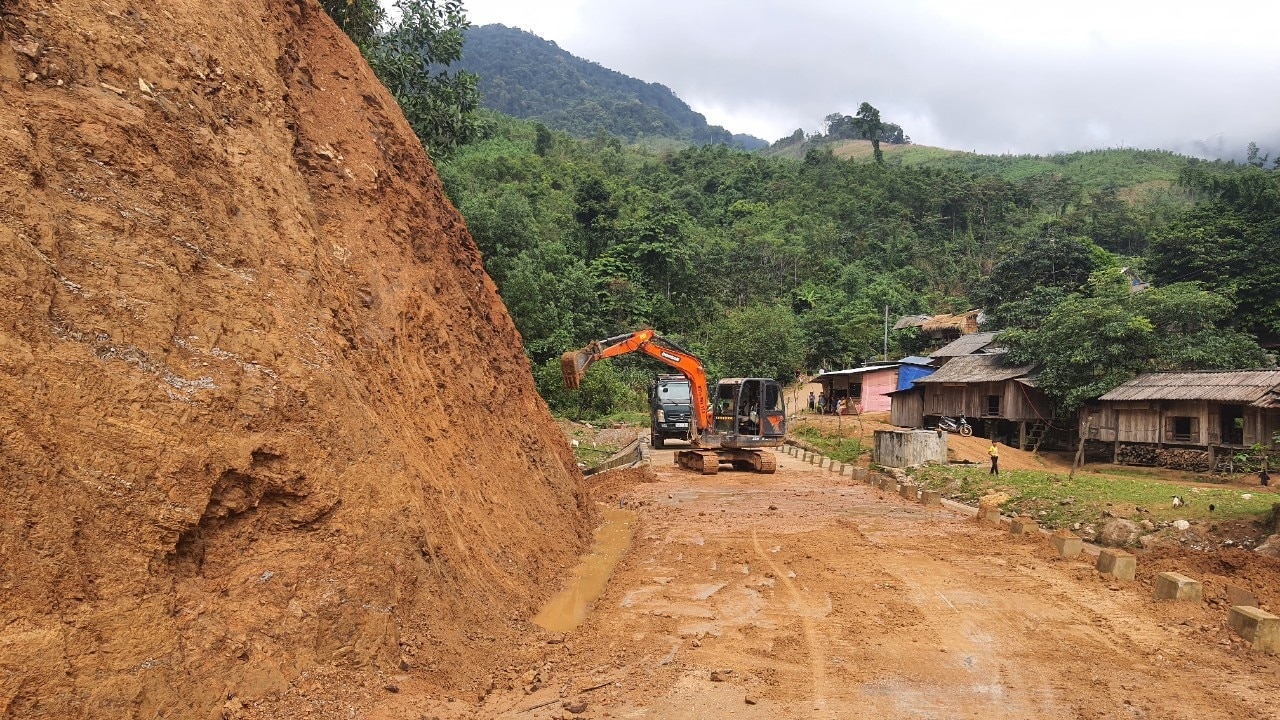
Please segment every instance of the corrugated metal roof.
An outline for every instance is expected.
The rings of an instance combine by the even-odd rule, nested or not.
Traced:
[[[954,357],[970,355],[978,352],[995,341],[997,332],[980,332],[963,336],[930,354],[931,358]]]
[[[827,377],[855,375],[880,370],[894,370],[901,364],[896,362],[884,363],[843,370],[831,371],[817,375],[814,379],[816,381]]]
[[[899,363],[904,364],[927,366],[933,365],[930,357],[914,356],[908,356],[898,360]]]
[[[1244,370],[1232,371],[1148,373],[1138,376],[1103,395],[1100,399],[1106,401],[1182,400],[1206,400],[1255,404],[1265,407],[1271,407],[1266,403],[1280,402],[1280,370]]]
[[[977,355],[967,355],[954,358],[933,374],[914,380],[915,384],[949,383],[998,382],[1027,376],[1035,366],[1007,366],[1003,364],[1005,353],[990,353]]]

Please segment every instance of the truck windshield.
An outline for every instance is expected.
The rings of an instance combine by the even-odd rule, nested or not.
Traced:
[[[667,402],[687,402],[691,400],[691,393],[689,383],[672,383],[659,386],[659,400]]]

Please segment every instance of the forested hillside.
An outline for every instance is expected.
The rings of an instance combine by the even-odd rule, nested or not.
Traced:
[[[663,84],[647,83],[574,56],[551,42],[519,29],[497,24],[468,28],[462,59],[455,67],[476,74],[483,106],[514,117],[541,121],[549,127],[585,139],[601,133],[618,136],[630,142],[651,138],[668,138],[697,144],[720,143],[753,149],[767,145],[763,140],[711,125]]]
[[[1253,366],[1269,363],[1254,339],[1280,336],[1280,299],[1272,289],[1280,282],[1280,193],[1275,172],[1156,153],[1113,151],[1049,158],[939,160],[920,165],[842,161],[827,147],[811,148],[801,160],[770,158],[716,145],[655,154],[605,137],[585,142],[539,130],[535,124],[495,115],[490,136],[469,146],[441,169],[448,193],[460,207],[536,364],[542,366],[540,389],[555,408],[590,402],[602,413],[628,396],[609,369],[596,374],[597,387],[569,401],[557,387],[554,359],[561,351],[631,328],[648,324],[687,343],[707,358],[714,373],[792,377],[797,369],[856,364],[881,354],[885,306],[892,316],[985,307],[996,328],[1008,327],[1020,356],[1063,366],[1048,388],[1067,404],[1078,401],[1081,388],[1145,369]],[[890,356],[922,349],[921,339],[903,331],[890,337]],[[1155,284],[1138,299],[1129,300],[1125,267]]]

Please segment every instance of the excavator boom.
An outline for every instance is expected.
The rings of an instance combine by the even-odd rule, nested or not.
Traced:
[[[634,352],[641,352],[675,369],[690,381],[692,398],[692,413],[698,434],[711,426],[710,399],[705,371],[700,360],[674,343],[658,335],[650,328],[599,341],[595,341],[580,350],[563,353],[561,363],[564,386],[569,389],[577,389],[589,366],[597,361]]]

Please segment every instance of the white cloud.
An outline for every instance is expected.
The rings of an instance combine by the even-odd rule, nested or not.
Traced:
[[[713,123],[773,140],[801,127],[814,131],[829,112],[852,113],[864,99],[880,108],[885,119],[901,124],[916,142],[987,152],[1045,152],[1123,145],[1195,151],[1195,142],[1219,142],[1227,153],[1240,154],[1250,139],[1280,149],[1280,44],[1273,39],[1280,22],[1280,4],[1239,0],[1143,2],[1120,0],[913,0],[835,3],[817,0],[729,0],[624,2],[467,0],[467,14],[476,25],[497,22],[531,31],[578,55],[638,78],[667,85]]]

